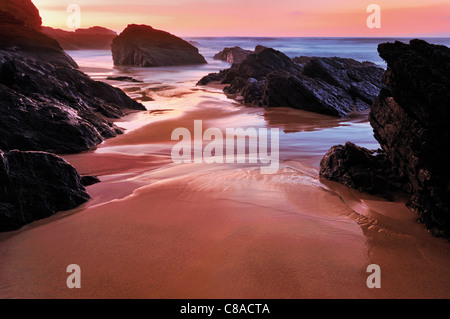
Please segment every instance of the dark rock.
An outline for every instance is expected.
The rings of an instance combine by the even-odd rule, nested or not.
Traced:
[[[55,155],[41,152],[30,152],[12,151],[4,153],[0,150],[0,232],[16,230],[28,223],[51,216],[57,212],[72,209],[84,203],[90,198],[83,185],[80,177],[74,168],[63,159]]]
[[[412,40],[409,45],[400,42],[380,44],[378,48],[380,55],[388,64],[388,69],[384,76],[387,88],[381,92],[374,104],[370,116],[370,122],[374,130],[376,138],[388,156],[398,175],[406,179],[405,190],[411,194],[410,206],[418,213],[421,219],[434,235],[450,238],[450,168],[447,153],[445,149],[450,143],[450,49],[444,46],[433,45],[421,40]]]
[[[320,166],[320,176],[329,180],[338,182],[346,186],[362,192],[387,195],[389,191],[399,190],[400,182],[395,180],[392,167],[383,150],[372,151],[359,147],[352,143],[348,142],[344,145],[333,146],[326,154],[321,161]]]
[[[126,110],[146,110],[143,106],[129,98],[125,93],[104,83],[95,81],[83,73],[75,69],[76,65],[64,52],[56,41],[38,31],[31,29],[8,13],[0,11],[0,53],[0,135],[0,149],[5,151],[16,149],[27,151],[45,151],[57,153],[72,153],[87,150],[103,141],[103,139],[113,137],[123,132],[106,118],[117,118],[124,115]]]
[[[110,76],[106,78],[108,79],[106,80],[120,81],[125,82],[129,82],[142,83],[142,81],[137,80],[131,77],[125,76],[120,76],[114,77]]]
[[[201,79],[197,84],[198,85],[206,85],[212,82],[222,82],[224,78],[228,71],[229,70],[223,70],[217,73],[211,73]]]
[[[282,71],[278,71],[268,75],[264,89],[264,95],[262,104],[271,107],[281,107],[283,106],[297,108],[307,111],[336,116],[343,117],[355,109],[355,102],[350,94],[342,88],[331,85],[323,81],[310,78],[300,73],[294,74]],[[357,110],[362,110],[365,108],[360,108]]]
[[[244,103],[260,106],[278,107],[282,106],[296,108],[308,111],[343,117],[352,111],[360,111],[369,108],[372,102],[376,98],[382,87],[381,78],[384,70],[371,64],[361,63],[351,59],[331,58],[310,58],[302,57],[292,60],[282,53],[270,48],[258,46],[253,54],[248,55],[241,63],[235,63],[228,69],[215,74],[210,74],[200,80],[197,85],[205,85],[211,81],[219,81],[223,84],[231,84],[223,90],[232,97],[243,99]]]
[[[38,30],[40,30],[42,24],[42,20],[38,10],[31,0],[0,0],[0,10],[4,11],[9,13],[29,27]]]
[[[31,58],[24,58],[20,53],[0,50],[0,133],[2,137],[0,141],[0,149],[7,150],[17,149],[22,150],[45,151],[62,154],[84,151],[100,143],[105,139],[116,136],[122,133],[121,129],[111,123],[107,118],[118,118],[124,115],[127,110],[146,110],[143,106],[129,98],[125,93],[118,89],[101,82],[94,81],[83,73],[73,68],[63,67]]]
[[[61,46],[64,50],[83,50],[87,49],[96,50],[110,50],[113,39],[117,36],[116,32],[105,28],[97,26],[85,29],[78,29],[74,31],[67,31],[59,29],[55,29],[50,27],[42,27],[42,32],[58,41]]]
[[[25,58],[30,57],[38,60],[42,60],[57,65],[69,67],[77,67],[77,65],[62,49],[57,41],[37,30],[30,27],[7,12],[0,10],[0,49],[15,52],[15,51],[20,52],[22,57]]]
[[[372,106],[370,114],[370,122],[374,130],[374,135],[380,144],[393,172],[388,178],[389,182],[401,181],[401,188],[410,195],[409,205],[417,214],[433,235],[450,238],[450,169],[446,148],[450,143],[450,85],[450,49],[444,46],[430,44],[421,40],[412,40],[409,45],[400,42],[380,44],[378,48],[381,57],[387,62],[388,68],[383,77],[386,88],[382,89]],[[354,167],[369,166],[366,158],[355,158],[350,164],[345,161],[333,160],[333,156],[339,158],[343,156],[335,150],[328,153],[322,162],[321,173],[324,177],[341,182],[348,186],[365,191],[370,188],[366,180],[353,178],[351,183],[347,183],[347,176],[353,174]],[[372,174],[377,174],[372,166]],[[363,153],[371,152],[364,149]],[[378,189],[374,184],[374,190]]]
[[[127,65],[143,67],[171,66],[199,64],[207,63],[203,56],[199,54],[198,49],[186,41],[169,33],[144,25],[137,25],[131,24],[120,35],[113,40],[112,49],[113,59],[115,65]]]
[[[336,87],[343,89],[348,92],[352,99],[357,101],[357,110],[368,109],[378,95],[382,87],[381,80],[384,70],[372,64],[358,62],[352,59],[347,59],[335,57],[333,58],[314,58],[304,65],[303,74],[314,79],[318,79]]]
[[[0,231],[8,231],[17,229],[30,222],[47,217],[58,211],[72,209],[87,201],[89,197],[83,185],[95,182],[94,178],[81,178],[73,167],[60,157],[48,153],[28,151],[49,151],[59,153],[71,153],[86,150],[108,138],[123,133],[121,129],[111,123],[110,118],[117,118],[125,114],[126,110],[145,110],[144,106],[132,100],[123,92],[104,83],[95,81],[76,69],[77,65],[62,49],[58,42],[5,11],[0,11],[0,137],[0,190]]]
[[[225,48],[214,56],[214,59],[224,61],[232,64],[234,63],[238,63],[242,62],[245,58],[253,52],[249,50],[245,50],[237,46],[236,47],[230,48]]]
[[[83,186],[87,187],[101,182],[99,178],[95,176],[82,176],[81,178],[81,182]]]

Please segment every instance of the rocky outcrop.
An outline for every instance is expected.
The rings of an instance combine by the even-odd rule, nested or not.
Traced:
[[[223,84],[229,84],[223,91],[229,95],[243,101],[244,103],[259,106],[278,107],[285,106],[325,114],[342,117],[355,110],[359,111],[369,108],[371,104],[382,88],[381,77],[384,71],[372,64],[358,62],[352,59],[330,58],[300,58],[304,63],[297,63],[279,51],[269,48],[257,46],[254,53],[249,55],[240,63],[235,63],[228,69],[215,74],[210,74],[200,80],[197,85],[205,85],[212,81],[219,81]]]
[[[230,48],[225,48],[214,56],[214,59],[224,61],[232,64],[234,63],[238,63],[242,62],[245,58],[253,52],[249,50],[245,50],[237,46],[236,47]]]
[[[174,66],[200,64],[207,63],[203,56],[199,54],[198,49],[186,41],[182,39],[164,31],[153,29],[152,27],[144,25],[137,25],[131,24],[120,35],[113,40],[112,49],[113,59],[115,65],[125,65],[143,67]]]
[[[9,13],[29,27],[38,30],[40,30],[42,24],[42,20],[38,10],[31,0],[0,0],[0,10]]]
[[[87,150],[107,139],[121,134],[122,130],[113,124],[108,119],[118,118],[124,115],[127,110],[146,110],[141,104],[132,100],[123,92],[104,83],[95,81],[76,69],[60,66],[30,58],[25,59],[16,52],[9,52],[0,50],[0,136],[0,149],[5,150],[17,149],[22,150],[46,151],[61,154],[78,152]]]
[[[62,50],[57,42],[45,35],[28,27],[8,14],[0,12],[0,16],[5,17],[0,24],[0,136],[0,149],[5,151],[15,149],[27,151],[46,151],[56,153],[72,153],[87,150],[105,140],[123,132],[107,118],[117,118],[124,115],[127,110],[145,110],[142,105],[132,100],[123,92],[104,83],[92,80],[88,76],[74,68],[74,63]]]
[[[62,158],[48,153],[12,151],[4,153],[0,150],[0,232],[15,230],[30,222],[48,217],[59,211],[70,210],[84,203],[90,198],[83,185],[81,178],[73,167]]]
[[[397,180],[402,181],[402,187],[410,196],[409,206],[419,215],[420,219],[434,235],[450,238],[450,170],[445,146],[450,145],[450,114],[449,110],[450,92],[450,49],[444,46],[432,45],[420,40],[413,40],[408,44],[398,42],[380,44],[378,48],[381,57],[387,62],[388,68],[383,77],[386,88],[382,90],[373,105],[370,114],[370,122],[374,130],[374,135],[380,144]],[[332,164],[334,170],[348,170],[349,165],[344,162]],[[328,178],[328,160],[324,159],[321,175]],[[357,181],[353,187],[358,189],[361,184]]]
[[[47,35],[58,41],[58,42],[64,50],[110,50],[113,39],[117,36],[116,32],[105,28],[97,26],[85,29],[78,29],[74,31],[67,31],[59,29],[55,29],[50,27],[42,27],[42,32]]]
[[[390,191],[398,191],[402,185],[395,175],[392,166],[383,150],[369,150],[360,147],[348,141],[345,145],[341,145],[333,146],[325,155],[321,161],[320,166],[320,176],[330,180],[338,182],[348,187],[367,193],[388,195]]]
[[[0,217],[0,231],[15,230],[32,221],[47,217],[58,211],[75,208],[89,199],[84,186],[99,182],[95,177],[80,177],[74,168],[58,156],[38,151],[45,151],[57,153],[72,153],[90,149],[107,138],[121,134],[122,130],[113,124],[111,119],[120,117],[128,110],[145,110],[144,106],[132,100],[123,92],[104,83],[95,81],[76,69],[77,65],[62,49],[58,42],[5,11],[0,11]]]
[[[0,9],[0,49],[18,53],[24,58],[31,58],[48,62],[57,65],[68,67],[77,67],[77,65],[62,49],[57,41],[39,31],[32,28],[25,24],[23,21],[19,20],[9,13]]]

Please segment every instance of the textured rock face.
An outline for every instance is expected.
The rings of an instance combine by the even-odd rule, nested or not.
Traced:
[[[112,49],[113,59],[115,65],[126,65],[144,67],[173,66],[199,64],[207,63],[203,56],[199,54],[198,49],[189,43],[169,33],[144,25],[129,25],[120,35],[113,40]]]
[[[446,148],[450,143],[450,85],[450,49],[444,46],[432,45],[420,40],[412,40],[409,45],[400,42],[380,44],[378,48],[380,55],[388,63],[388,69],[382,78],[386,86],[375,101],[370,112],[370,122],[374,130],[374,134],[383,149],[382,159],[377,156],[364,160],[358,159],[350,161],[347,157],[340,161],[331,161],[330,158],[337,157],[343,158],[339,153],[339,146],[332,148],[322,161],[321,173],[323,177],[338,181],[348,186],[365,191],[367,187],[365,180],[356,180],[352,183],[346,183],[342,176],[352,175],[352,170],[371,168],[373,175],[377,162],[387,159],[391,168],[392,175],[382,174],[390,182],[399,182],[404,191],[410,194],[410,207],[419,214],[421,220],[434,235],[450,238],[450,170]],[[333,178],[332,171],[338,171],[341,177]],[[360,150],[366,153],[372,151]]]
[[[370,122],[374,130],[376,138],[385,151],[390,161],[400,176],[405,179],[405,190],[411,194],[411,207],[418,212],[423,222],[437,235],[444,234],[450,238],[450,169],[448,156],[444,149],[450,145],[450,49],[444,46],[431,45],[421,40],[412,40],[409,45],[400,42],[381,44],[378,49],[380,55],[387,63],[389,68],[383,77],[388,89],[381,91],[380,95],[374,104],[370,116]]]
[[[49,62],[63,66],[72,67],[77,67],[77,65],[62,49],[58,42],[41,32],[26,25],[23,21],[19,20],[9,13],[0,9],[0,49],[4,50],[8,50],[12,52],[20,52],[21,56],[26,57],[31,57],[35,59]]]
[[[5,151],[14,149],[40,151],[46,151],[61,154],[78,152],[87,150],[100,143],[106,138],[110,138],[122,133],[121,129],[110,123],[107,118],[117,118],[124,115],[127,109],[146,110],[142,105],[132,100],[123,92],[104,83],[95,81],[76,69],[60,66],[30,58],[25,59],[16,52],[0,51],[0,136],[0,149]]]
[[[391,165],[386,156],[382,150],[372,151],[359,147],[352,143],[348,142],[344,145],[338,145],[331,148],[322,159],[320,165],[320,176],[330,180],[338,182],[348,187],[356,189],[359,191],[375,194],[387,194],[387,192],[399,189],[400,183],[396,179]]]
[[[15,230],[30,222],[48,217],[59,211],[72,209],[84,203],[90,198],[81,182],[81,178],[73,167],[60,157],[48,153],[12,151],[4,153],[0,150],[0,232]]]
[[[0,10],[8,12],[16,18],[22,21],[27,26],[37,30],[40,30],[42,24],[42,20],[40,16],[39,12],[35,5],[29,0],[0,0]]]
[[[142,105],[132,100],[120,90],[103,83],[91,80],[88,76],[74,68],[76,65],[71,58],[67,56],[56,41],[24,24],[5,12],[0,12],[0,54],[0,135],[0,149],[5,151],[15,149],[27,151],[45,151],[57,153],[71,153],[86,150],[99,143],[105,138],[113,137],[122,132],[119,128],[109,123],[106,118],[117,118],[123,115],[126,109],[145,110]]]
[[[76,69],[77,65],[62,49],[58,42],[7,12],[0,10],[0,214],[0,231],[8,231],[17,229],[30,222],[50,216],[58,211],[72,209],[87,201],[89,197],[83,185],[90,185],[99,181],[93,177],[80,177],[74,168],[58,156],[47,153],[30,151],[46,151],[58,153],[72,153],[86,150],[108,138],[118,135],[123,131],[111,123],[109,119],[123,116],[126,109],[145,110],[144,106],[132,100],[123,92],[104,83],[95,81]],[[21,1],[10,1],[16,4]]]
[[[242,62],[245,58],[253,52],[249,50],[245,50],[237,46],[236,47],[230,48],[225,48],[214,56],[214,59],[224,61],[232,64],[234,63],[238,63]]]
[[[242,62],[233,64],[231,68],[215,74],[210,74],[200,80],[197,85],[205,85],[210,82],[215,81],[230,85],[223,90],[234,98],[240,96],[244,103],[258,106],[281,107],[291,107],[314,112],[336,116],[346,116],[350,111],[367,109],[377,96],[382,87],[381,79],[383,70],[370,63],[361,63],[351,59],[331,58],[309,58],[303,57],[292,60],[281,52],[266,47],[258,46],[253,54],[248,55]]]
[[[42,32],[46,34],[59,42],[59,43],[64,50],[81,50],[85,49],[100,50],[110,50],[113,40],[117,35],[117,33],[111,30],[101,27],[93,27],[85,29],[78,29],[72,32],[59,29],[55,29],[50,27],[42,27]]]

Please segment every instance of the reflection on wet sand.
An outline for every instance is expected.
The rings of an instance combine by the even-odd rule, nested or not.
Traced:
[[[172,90],[186,93],[181,100],[157,94],[166,90],[153,90],[155,101],[146,103],[149,112],[132,114],[116,123],[128,129],[128,133],[105,142],[93,151],[64,157],[82,173],[99,176],[102,182],[87,188],[93,200],[73,211],[60,213],[48,219],[34,223],[17,232],[0,235],[0,297],[109,298],[411,298],[450,298],[449,284],[450,248],[448,243],[430,236],[400,199],[390,202],[378,197],[361,194],[333,182],[321,181],[318,176],[318,163],[328,148],[350,138],[357,143],[377,147],[367,123],[367,113],[355,114],[345,120],[289,109],[266,109],[241,106],[225,97],[217,88],[193,88],[192,81],[187,84],[174,84]],[[202,119],[204,127],[277,127],[284,131],[280,138],[280,171],[275,175],[261,175],[258,167],[252,164],[191,164],[175,165],[171,160],[171,133],[177,126],[192,129],[194,120]],[[71,290],[66,287],[66,266],[75,263],[82,268],[82,290]],[[368,289],[366,285],[366,267],[373,263],[380,265],[382,273],[382,289]],[[129,83],[115,83],[124,89]]]

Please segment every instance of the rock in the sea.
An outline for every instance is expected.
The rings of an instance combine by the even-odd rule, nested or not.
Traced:
[[[28,27],[4,11],[0,13],[0,36],[0,148],[4,151],[16,149],[26,151],[46,151],[56,153],[72,153],[87,150],[106,139],[122,133],[121,129],[111,123],[107,118],[117,118],[124,115],[127,110],[145,110],[144,106],[134,101],[123,92],[104,83],[95,81],[83,73],[74,68],[75,62],[67,56],[56,41],[41,33]]]
[[[113,39],[117,36],[117,32],[98,26],[87,28],[88,29],[78,29],[74,31],[67,31],[59,29],[55,29],[50,27],[42,27],[42,32],[47,35],[58,41],[61,46],[64,50],[84,50],[88,49],[95,50],[110,50]]]
[[[143,67],[174,66],[200,64],[207,63],[203,56],[199,54],[198,49],[186,41],[167,32],[154,29],[151,26],[131,24],[120,35],[113,40],[112,49],[113,59],[115,65],[125,65]]]
[[[86,202],[90,197],[83,186],[81,178],[73,167],[62,158],[52,154],[40,152],[23,152],[14,150],[9,152],[0,152],[0,232],[17,230],[24,225],[34,221],[48,217],[58,212],[72,209]]]
[[[370,122],[374,130],[374,135],[380,144],[397,180],[402,182],[402,189],[410,194],[410,207],[414,210],[433,235],[450,238],[450,170],[448,154],[445,150],[450,144],[450,49],[440,45],[433,45],[421,40],[416,39],[407,44],[399,42],[380,44],[378,48],[381,57],[387,62],[388,68],[384,75],[383,80],[386,85],[373,104],[370,114]],[[348,171],[351,165],[335,162],[331,170]],[[324,159],[322,172],[328,171],[328,160]],[[359,189],[362,181],[356,181],[352,187]],[[330,174],[323,174],[328,179]],[[341,175],[348,174],[344,171]]]
[[[361,63],[351,59],[333,58],[309,58],[303,57],[291,59],[279,51],[269,48],[257,46],[254,53],[250,54],[240,63],[235,63],[228,69],[214,74],[210,74],[200,80],[197,85],[205,85],[213,81],[219,81],[223,84],[230,84],[224,88],[224,92],[249,104],[258,106],[281,107],[291,107],[308,111],[342,117],[353,111],[367,110],[382,88],[381,78],[384,70],[369,63]]]
[[[95,176],[91,176],[87,175],[88,176],[81,176],[81,181],[83,186],[87,187],[101,182],[99,178]]]
[[[225,48],[214,56],[214,59],[224,61],[232,64],[235,63],[239,63],[243,61],[246,57],[252,53],[254,52],[252,51],[243,49],[237,46],[236,47],[230,48]]]
[[[106,80],[118,81],[123,82],[127,82],[142,83],[142,81],[137,80],[131,77],[125,76],[110,76],[106,78],[108,79]]]

